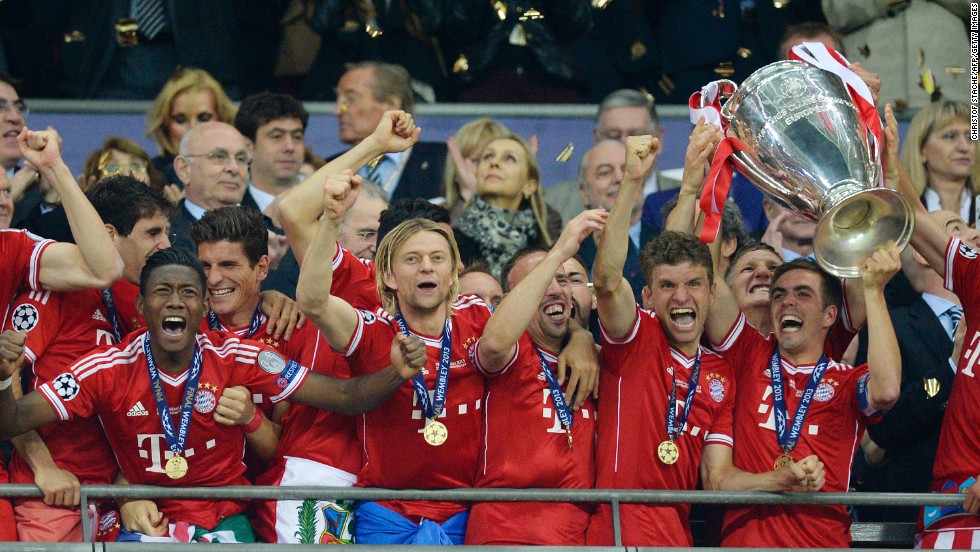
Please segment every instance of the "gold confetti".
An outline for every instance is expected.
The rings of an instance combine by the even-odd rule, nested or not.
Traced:
[[[925,62],[925,54],[923,49],[919,47],[918,54],[918,65],[920,68],[924,68]]]
[[[725,61],[719,64],[714,70],[715,73],[723,77],[729,77],[734,75],[734,70],[732,62]]]
[[[787,6],[790,2],[790,0],[773,0],[773,4],[776,9],[781,9]]]
[[[613,0],[592,0],[591,4],[593,8],[601,10],[607,8],[611,4]]]
[[[631,49],[631,60],[636,61],[646,55],[648,51],[645,45],[641,41],[637,41],[632,44]]]
[[[498,0],[492,5],[496,11],[498,18],[502,21],[506,19],[507,13],[507,7],[504,3]]]
[[[926,93],[931,94],[935,93],[935,80],[932,71],[927,69],[921,73],[919,85]]]
[[[543,19],[543,15],[539,11],[534,8],[528,8],[519,18],[520,21],[537,20]]]
[[[570,142],[558,155],[556,158],[556,161],[561,162],[568,162],[573,154],[574,149],[574,145]]]
[[[454,63],[452,69],[454,73],[459,73],[468,71],[469,67],[468,64],[468,60],[465,56],[461,54]]]
[[[933,398],[939,392],[940,388],[940,384],[936,378],[931,378],[924,381],[924,387],[928,398]]]
[[[945,66],[945,72],[953,77],[954,79],[966,72],[965,68],[958,66]]]
[[[369,161],[368,166],[372,169],[374,169],[378,164],[383,156],[384,155],[380,155]]]
[[[737,49],[736,54],[737,55],[743,59],[747,59],[748,58],[752,55],[752,51],[747,48],[741,47]]]
[[[372,38],[376,38],[382,35],[383,33],[382,29],[375,23],[370,22],[365,25],[365,30],[368,35]]]

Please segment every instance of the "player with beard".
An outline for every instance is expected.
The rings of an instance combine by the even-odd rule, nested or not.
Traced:
[[[627,138],[626,174],[602,235],[594,269],[594,281],[603,340],[596,459],[597,489],[695,489],[703,451],[713,446],[728,448],[732,440],[733,381],[729,365],[699,344],[705,317],[714,298],[711,257],[708,248],[689,235],[666,231],[645,247],[640,256],[647,284],[643,287],[643,308],[638,307],[631,288],[623,275],[630,210],[636,195],[642,193],[643,177],[659,150],[659,140],[649,136]],[[688,522],[689,504],[655,505],[632,504],[621,506],[622,545],[692,546],[692,538]],[[586,542],[591,545],[614,545],[611,506],[600,505],[590,523]]]
[[[601,231],[607,214],[603,209],[583,212],[569,223],[550,251],[528,248],[517,253],[503,268],[502,275],[508,291],[474,347],[472,356],[478,368],[491,374],[484,399],[485,430],[476,483],[477,487],[534,488],[593,488],[594,480],[595,403],[588,397],[579,409],[571,409],[571,397],[563,393],[555,371],[557,355],[573,331],[588,332],[573,320],[568,278],[563,266],[593,231]],[[591,510],[588,505],[556,502],[483,502],[471,507],[466,544],[527,545],[584,545]],[[516,352],[517,360],[505,366]],[[583,388],[592,388],[592,382],[584,382]]]
[[[5,331],[0,338],[0,436],[14,436],[55,421],[98,414],[104,426],[114,428],[107,436],[126,479],[133,484],[191,487],[247,484],[241,460],[244,443],[242,430],[219,425],[210,414],[202,414],[197,408],[203,390],[220,393],[224,388],[242,384],[255,393],[270,394],[274,403],[287,398],[353,415],[377,406],[406,380],[417,374],[425,355],[419,341],[401,337],[390,343],[390,367],[363,378],[338,380],[315,373],[262,344],[227,334],[192,331],[200,325],[206,306],[206,278],[199,263],[180,250],[166,249],[149,257],[141,274],[137,308],[146,319],[147,331],[130,333],[118,346],[102,349],[76,362],[68,371],[16,401],[10,389],[14,364],[23,353],[23,334]],[[140,532],[127,537],[135,541],[154,536],[182,540],[239,541],[251,539],[251,529],[241,513],[243,501],[162,499],[126,501],[135,512],[136,526],[125,529]]]

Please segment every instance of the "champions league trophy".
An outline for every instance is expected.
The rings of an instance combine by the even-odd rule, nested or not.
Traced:
[[[838,277],[851,278],[859,276],[860,267],[876,248],[893,240],[901,249],[909,242],[914,225],[914,214],[903,195],[878,185],[881,146],[863,123],[843,81],[837,75],[801,61],[780,61],[759,69],[739,87],[730,81],[719,81],[719,95],[729,97],[720,114],[728,123],[728,135],[737,138],[746,148],[731,155],[731,163],[768,197],[818,223],[814,243],[815,257],[822,268]]]

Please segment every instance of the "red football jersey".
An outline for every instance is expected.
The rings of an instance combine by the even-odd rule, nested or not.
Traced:
[[[100,346],[107,346],[115,343],[112,325],[108,322],[100,290],[84,290],[72,293],[44,291],[21,292],[13,301],[12,315],[4,322],[4,330],[13,329],[27,333],[25,356],[34,371],[34,388],[55,378],[64,372],[65,368]],[[118,469],[116,462],[98,419],[93,416],[42,426],[38,430],[57,466],[72,473],[84,484],[110,484]],[[34,472],[15,450],[10,467],[11,483],[34,483]]]
[[[50,240],[46,240],[24,230],[4,229],[0,231],[0,259],[3,259],[3,270],[0,279],[0,302],[7,304],[21,289],[41,290],[40,277],[40,260],[45,248],[54,242]]]
[[[797,444],[791,455],[796,461],[815,453],[824,464],[826,480],[823,490],[829,492],[847,492],[853,457],[869,419],[882,414],[868,406],[867,381],[870,375],[865,366],[853,367],[830,360],[821,382],[816,389]],[[736,402],[734,462],[736,467],[751,473],[761,473],[773,470],[775,460],[782,452],[776,436],[769,363],[776,340],[763,337],[746,323],[741,314],[723,342],[716,348],[723,357],[732,360],[738,387]],[[723,529],[723,546],[848,548],[850,519],[843,506],[767,506],[731,507],[726,512]],[[792,424],[793,417],[815,366],[796,366],[782,359],[788,425]]]
[[[485,433],[478,466],[476,487],[589,489],[594,487],[594,447],[596,416],[595,405],[590,397],[580,409],[573,412],[572,436],[574,447],[570,450],[565,428],[560,422],[541,363],[530,335],[526,331],[519,341],[516,361],[500,373],[490,375],[484,402]],[[467,529],[466,544],[520,545],[525,544],[557,546],[568,545],[583,546],[591,509],[585,504],[541,502],[487,502],[472,505]],[[540,349],[553,373],[558,361],[553,352]],[[478,354],[473,353],[479,369]]]
[[[338,243],[332,266],[333,270],[333,276],[330,294],[343,299],[355,308],[372,311],[382,304],[377,288],[375,264],[371,261],[358,258]]]
[[[411,381],[407,382],[379,408],[364,415],[358,427],[364,446],[364,465],[358,477],[358,486],[398,489],[439,489],[472,487],[475,481],[482,424],[481,415],[485,379],[471,361],[468,351],[481,335],[492,311],[474,296],[463,296],[453,306],[451,360],[446,404],[438,420],[447,426],[448,438],[441,446],[428,445],[423,436],[425,420]],[[363,375],[381,370],[390,364],[390,348],[397,326],[387,313],[379,309],[375,312],[359,311],[358,327],[344,353],[355,375]],[[405,516],[421,516],[440,523],[467,508],[466,503],[425,501],[382,501],[378,503]],[[427,346],[428,360],[423,373],[431,397],[434,391],[441,348],[441,335],[431,336],[418,334]]]
[[[113,302],[117,311],[118,319],[122,327],[122,331],[128,333],[145,328],[145,321],[142,315],[137,312],[135,305],[135,299],[140,293],[139,286],[122,279],[115,282],[110,288],[113,295]]]
[[[98,415],[124,475],[133,484],[185,487],[245,485],[243,457],[244,435],[240,426],[225,426],[213,421],[213,411],[224,388],[239,385],[271,396],[273,403],[286,399],[303,383],[309,371],[302,366],[288,365],[277,351],[258,342],[243,340],[226,333],[197,333],[197,343],[204,356],[184,453],[189,473],[175,481],[167,476],[164,467],[172,453],[166,443],[153,394],[143,346],[143,331],[130,334],[119,346],[100,350],[76,362],[69,371],[42,385],[39,390],[63,420]],[[213,528],[219,520],[242,511],[245,505],[243,501],[157,499],[158,508],[173,522],[184,521],[206,528]],[[176,429],[188,371],[175,377],[161,371],[160,378]]]
[[[977,405],[977,397],[980,392],[980,383],[976,374],[980,371],[977,362],[980,357],[980,292],[978,288],[980,265],[977,261],[978,252],[965,245],[958,238],[952,238],[946,247],[946,287],[958,296],[964,310],[962,324],[967,324],[962,354],[958,361],[956,373],[941,431],[934,468],[933,491],[941,490],[947,481],[952,481],[958,486],[971,477],[980,479],[980,409]],[[945,519],[930,525],[930,529],[938,529],[950,522]],[[979,528],[980,520],[977,516],[970,516]],[[959,520],[960,527],[970,522]]]
[[[695,396],[683,431],[675,441],[680,457],[674,465],[663,464],[658,456],[658,446],[667,439],[666,419],[670,393],[676,371],[676,411],[679,416],[684,406],[694,361],[671,347],[655,313],[637,308],[637,319],[630,333],[621,341],[613,340],[603,331],[602,364],[596,454],[596,487],[606,489],[657,489],[692,490],[696,488],[703,446],[709,444],[732,445],[732,413],[735,385],[728,363],[708,349],[700,348],[700,374]],[[664,505],[625,505],[621,506],[622,543],[628,546],[693,546],[688,520],[690,507],[686,504]],[[613,541],[611,506],[599,504],[588,529],[588,544],[612,546]]]

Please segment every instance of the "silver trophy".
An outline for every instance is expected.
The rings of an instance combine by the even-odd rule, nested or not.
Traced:
[[[743,142],[748,151],[736,151],[732,157],[733,165],[770,198],[818,223],[814,243],[815,256],[823,269],[839,277],[850,278],[859,276],[860,267],[876,248],[893,240],[901,249],[909,241],[914,225],[913,211],[903,195],[877,185],[878,160],[881,146],[865,128],[842,80],[832,73],[799,61],[780,61],[759,69],[739,87],[730,81],[721,81],[718,88],[722,96],[731,95],[720,112],[729,122],[729,133]]]

